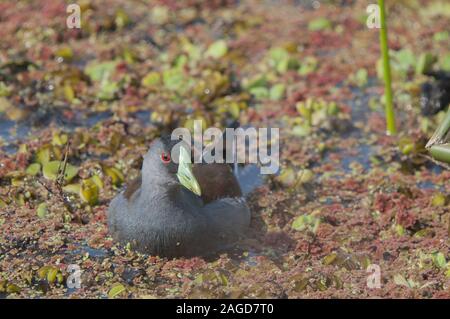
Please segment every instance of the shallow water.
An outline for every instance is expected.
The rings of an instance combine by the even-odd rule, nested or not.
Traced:
[[[237,178],[242,191],[245,196],[249,195],[253,191],[264,183],[264,176],[260,172],[260,167],[254,164],[249,164],[242,167],[239,167],[237,172],[235,174]]]
[[[103,249],[93,248],[85,244],[80,244],[78,249],[70,251],[70,254],[73,255],[85,256],[87,254],[92,258],[100,258],[98,259],[104,258],[111,254],[111,252],[105,249]]]
[[[351,167],[351,163],[356,162],[362,165],[362,166],[366,171],[370,170],[371,166],[371,162],[370,158],[376,153],[375,146],[365,144],[361,144],[356,147],[357,154],[350,156],[344,156],[341,161],[342,167],[345,173],[351,173],[352,171]]]

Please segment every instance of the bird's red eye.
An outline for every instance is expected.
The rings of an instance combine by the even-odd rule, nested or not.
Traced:
[[[161,158],[162,162],[166,164],[170,162],[171,159],[170,154],[167,153],[167,154],[164,152],[161,153]]]

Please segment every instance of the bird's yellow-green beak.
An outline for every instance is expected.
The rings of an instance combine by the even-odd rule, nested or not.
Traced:
[[[197,195],[201,197],[201,189],[199,184],[193,173],[192,168],[191,158],[189,153],[184,147],[180,147],[180,151],[178,167],[177,175],[178,179],[182,185]]]

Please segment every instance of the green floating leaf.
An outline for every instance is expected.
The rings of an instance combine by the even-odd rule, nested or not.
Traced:
[[[269,52],[269,55],[271,59],[275,64],[281,61],[289,59],[290,55],[288,51],[285,49],[281,47],[274,47],[276,48],[271,48]]]
[[[170,17],[170,13],[169,8],[165,6],[160,6],[158,5],[154,7],[153,8],[151,12],[151,21],[159,25],[165,24],[169,21]]]
[[[108,298],[112,299],[118,296],[124,292],[126,291],[126,289],[122,284],[118,283],[117,283],[115,284],[114,284],[108,293]]]
[[[95,62],[91,62],[85,69],[84,72],[94,81],[100,81],[106,77],[109,77],[115,70],[118,63],[118,61],[108,61],[99,63],[98,61],[93,61]]]
[[[314,57],[312,56],[307,56],[300,64],[300,68],[298,69],[298,73],[303,76],[305,76],[313,72],[317,69],[318,64],[318,60]]]
[[[188,56],[185,54],[181,54],[176,58],[174,63],[174,67],[178,69],[182,69],[188,62]]]
[[[248,91],[254,88],[258,87],[262,87],[266,88],[268,86],[268,82],[266,77],[263,75],[259,76],[257,76],[250,79],[245,79],[243,82],[243,87]]]
[[[281,74],[282,74],[289,70],[295,70],[299,65],[298,61],[293,58],[288,58],[290,59],[280,61],[277,65],[276,68],[277,72]]]
[[[414,234],[414,237],[420,238],[429,237],[431,238],[432,237],[436,234],[435,233],[432,229],[426,228],[419,230]]]
[[[447,197],[443,194],[441,193],[437,193],[432,197],[432,201],[431,202],[432,206],[437,207],[441,207],[445,206],[447,201]]]
[[[4,97],[1,97],[0,100],[0,111],[1,113],[6,112],[13,107],[10,101]]]
[[[440,61],[440,65],[443,70],[448,71],[450,72],[450,53],[444,55]]]
[[[206,56],[211,57],[215,59],[218,59],[226,55],[228,51],[228,49],[227,44],[225,40],[218,40],[210,45],[208,48],[206,52]]]
[[[65,97],[68,102],[73,102],[75,98],[75,92],[70,84],[66,83],[63,88],[64,97]]]
[[[48,208],[46,203],[40,203],[37,208],[36,212],[38,217],[40,218],[44,218],[46,217],[48,212]]]
[[[416,67],[417,61],[416,57],[412,51],[408,49],[404,49],[397,51],[389,51],[391,70],[393,78],[404,79],[410,70],[414,70],[414,67]],[[380,58],[377,62],[376,69],[377,67],[377,75],[380,79],[384,79],[384,75],[383,60]]]
[[[323,262],[324,265],[329,265],[333,264],[336,260],[338,255],[336,254],[338,253],[332,253],[324,257]]]
[[[415,152],[416,146],[413,140],[412,139],[407,137],[403,137],[398,141],[398,145],[400,150],[404,155],[408,155]]]
[[[53,268],[49,269],[49,270],[47,274],[47,279],[48,283],[53,283],[57,280],[56,279],[58,273],[58,269],[56,268]]]
[[[63,282],[64,278],[59,268],[52,266],[47,265],[42,267],[37,271],[37,275],[39,279],[43,280],[45,279],[50,284],[58,283],[60,284]]]
[[[124,179],[124,177],[121,171],[118,169],[114,167],[109,167],[105,166],[104,165],[103,170],[107,176],[111,177],[112,182],[115,186],[119,186],[123,183]]]
[[[183,51],[186,52],[189,57],[189,60],[192,61],[199,61],[202,57],[202,51],[201,47],[193,44],[186,39],[183,44]]]
[[[332,24],[331,21],[326,18],[318,18],[309,22],[308,26],[308,30],[313,31],[320,31],[330,29],[332,28]]]
[[[67,134],[62,134],[54,133],[52,139],[52,144],[55,145],[62,146],[66,144],[68,140],[68,138]]]
[[[326,105],[327,110],[327,114],[330,115],[336,115],[340,113],[341,111],[337,104],[334,102],[331,102]]]
[[[11,283],[9,284],[8,284],[6,288],[6,292],[10,294],[15,293],[19,293],[21,291],[20,287],[19,287],[16,285]]]
[[[404,276],[400,274],[396,274],[394,277],[394,283],[397,285],[404,286],[408,288],[411,288],[409,283],[408,280],[406,280]]]
[[[314,174],[312,170],[308,169],[301,169],[297,174],[298,182],[301,184],[305,184],[310,182],[314,180]]]
[[[161,77],[159,73],[157,72],[149,72],[141,81],[141,85],[147,88],[152,88],[161,83]]]
[[[198,274],[200,275],[197,275],[193,282],[196,285],[202,285],[205,280],[204,279],[204,275],[202,274]]]
[[[127,13],[121,8],[117,10],[115,16],[115,24],[119,30],[125,27],[131,23],[131,20]]]
[[[414,54],[411,50],[407,49],[401,49],[403,50],[395,51],[391,51],[390,53],[393,57],[393,63],[397,65],[400,69],[407,71],[410,68],[416,64],[416,58]]]
[[[116,96],[116,92],[117,93],[119,89],[119,85],[117,82],[109,81],[109,79],[108,78],[104,78],[101,82],[99,90],[97,94],[97,96],[100,100],[107,101],[113,100]]]
[[[312,214],[299,216],[295,219],[294,220],[291,226],[293,230],[301,231],[308,230],[314,233],[316,233],[318,228],[320,224],[320,218],[316,216],[315,216],[313,212]]]
[[[102,189],[104,186],[104,184],[101,178],[97,175],[93,175],[91,178],[92,181],[96,184],[99,189]]]
[[[270,88],[270,99],[274,101],[276,101],[280,100],[284,97],[285,89],[286,91],[286,87],[285,85],[280,83],[281,84],[276,84]]]
[[[440,252],[433,254],[433,256],[432,258],[434,263],[437,267],[441,269],[445,269],[447,265],[447,262],[444,254]]]
[[[352,80],[358,87],[362,87],[368,84],[368,72],[366,69],[362,68],[361,68],[353,75]]]
[[[90,205],[94,205],[98,202],[99,192],[99,188],[95,182],[91,179],[87,179],[82,181],[80,189],[80,196],[82,200],[86,202]]]
[[[122,57],[126,63],[131,64],[135,63],[136,61],[136,55],[134,51],[127,47],[125,48],[124,48],[122,53]]]
[[[49,147],[44,147],[40,149],[39,149],[36,155],[36,161],[42,165],[43,165],[50,161],[50,151]]]
[[[437,61],[437,57],[434,55],[430,53],[424,53],[422,54],[421,54],[418,61],[416,65],[416,74],[418,75],[426,73],[430,71],[433,66]]]
[[[53,267],[49,266],[43,266],[40,268],[39,269],[37,273],[39,279],[43,279],[47,278],[47,275],[48,271]]]
[[[311,133],[311,126],[306,123],[302,125],[297,125],[292,128],[292,134],[297,136],[304,137],[309,136]]]
[[[176,68],[170,68],[172,69],[165,70],[163,73],[163,82],[165,87],[170,90],[175,91],[181,94],[187,90],[187,78],[184,73],[182,69]]]
[[[299,64],[297,60],[291,57],[288,51],[284,48],[280,47],[275,47],[277,48],[272,48],[269,52],[270,64],[274,67],[277,72],[281,74],[286,72],[288,70],[292,70],[298,68]]]
[[[119,61],[110,61],[102,63],[96,65],[88,66],[85,71],[93,81],[100,82],[98,91],[96,96],[101,100],[108,101],[114,99],[119,88],[118,82],[112,81],[111,77]]]
[[[450,18],[450,4],[446,1],[440,0],[442,1],[434,1],[429,3],[428,5],[421,8],[420,13],[422,15],[428,19],[432,19],[439,16],[441,17],[445,17]]]
[[[31,163],[26,169],[26,174],[33,176],[37,175],[40,171],[41,169],[41,165],[38,163]]]
[[[403,236],[405,233],[405,229],[402,225],[398,224],[395,225],[395,230],[398,236]]]
[[[255,87],[249,90],[249,91],[256,99],[261,100],[266,99],[268,98],[270,94],[268,89],[264,87]]]
[[[11,95],[12,91],[12,90],[9,85],[8,87],[3,81],[0,81],[0,98],[3,97],[7,97]],[[3,106],[0,105],[0,112],[3,112]],[[0,103],[1,105],[1,101]]]
[[[438,32],[433,35],[433,40],[437,42],[441,42],[450,40],[450,33],[447,31],[440,31],[442,32]]]
[[[279,176],[276,177],[276,180],[284,186],[286,187],[290,187],[294,186],[297,180],[297,176],[293,169],[290,167],[289,167],[282,169],[282,170]]]
[[[62,170],[64,167],[64,163],[59,161],[51,161],[43,165],[43,176],[48,179],[51,180],[56,180],[58,177],[59,172],[58,169]],[[65,182],[69,182],[76,176],[78,172],[78,168],[68,163],[67,162],[64,177]]]
[[[297,217],[293,222],[291,227],[295,230],[300,231],[304,230],[306,227],[306,223],[307,223],[305,214],[301,216]]]
[[[304,102],[305,101],[297,102],[296,104],[296,108],[298,112],[302,117],[304,119],[305,119],[308,124],[311,124],[312,120],[312,116],[313,110],[312,108],[313,104],[313,100],[309,98]]]
[[[445,276],[448,278],[450,278],[450,269],[449,267],[445,273]]]
[[[64,60],[68,61],[72,60],[73,56],[73,52],[71,48],[66,46],[63,47],[59,49],[55,52],[55,56],[62,58]]]
[[[69,184],[63,187],[63,191],[74,194],[80,194],[81,186],[78,182],[77,184]]]

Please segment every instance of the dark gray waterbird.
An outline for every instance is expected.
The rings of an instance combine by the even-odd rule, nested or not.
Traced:
[[[109,231],[113,238],[122,243],[130,243],[133,249],[149,254],[172,257],[183,256],[208,255],[224,248],[236,241],[244,234],[250,222],[250,212],[237,181],[229,165],[225,164],[197,164],[193,165],[182,159],[182,155],[187,153],[186,145],[179,148],[179,165],[170,158],[173,147],[179,143],[184,143],[178,140],[174,141],[167,137],[155,139],[144,158],[141,176],[113,199],[109,207],[108,218]]]

